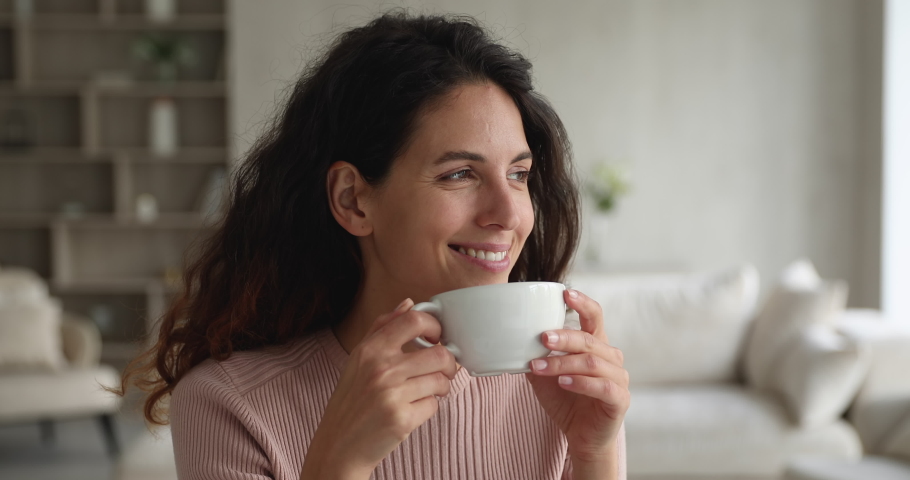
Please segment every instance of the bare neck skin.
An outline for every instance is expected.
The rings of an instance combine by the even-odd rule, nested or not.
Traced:
[[[342,322],[332,329],[342,348],[350,354],[354,349],[363,340],[370,328],[379,316],[389,313],[408,296],[402,292],[407,289],[384,273],[381,265],[371,265],[372,247],[369,242],[361,239],[361,248],[370,252],[364,251],[366,277],[360,290],[354,300],[354,306]],[[407,342],[401,349],[406,352],[414,351],[419,348]],[[423,298],[411,298],[417,303],[427,300]]]
[[[391,312],[407,296],[397,293],[395,282],[385,281],[379,282],[368,276],[364,286],[355,299],[354,306],[345,319],[339,324],[333,327],[333,332],[344,350],[349,354],[364,338],[375,320],[381,315]],[[419,350],[421,348],[409,342],[402,346],[402,351],[407,353]],[[429,298],[412,298],[416,304]],[[386,288],[374,287],[383,284]],[[457,364],[459,371],[462,365]]]

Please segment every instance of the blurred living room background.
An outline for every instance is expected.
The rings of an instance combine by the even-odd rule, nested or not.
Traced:
[[[910,479],[910,140],[910,0],[456,0],[383,2],[362,0],[0,0],[0,479],[176,479],[167,428],[146,429],[135,392],[120,400],[101,391],[140,350],[179,287],[185,250],[217,224],[231,173],[271,118],[306,63],[320,54],[335,35],[393,7],[416,13],[459,13],[474,16],[498,38],[533,62],[537,90],[549,99],[567,126],[584,195],[584,236],[568,281],[604,306],[606,331],[625,356],[632,379],[632,405],[626,420],[630,479]]]

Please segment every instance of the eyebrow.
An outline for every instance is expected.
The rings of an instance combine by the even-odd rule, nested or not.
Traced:
[[[467,160],[480,162],[482,163],[488,160],[482,155],[477,153],[466,151],[447,151],[432,163],[434,166],[443,164],[447,162],[459,160]],[[518,154],[510,163],[511,164],[526,159],[531,159],[532,155],[530,151],[526,151]]]

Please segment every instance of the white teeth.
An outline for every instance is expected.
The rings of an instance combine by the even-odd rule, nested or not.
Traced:
[[[506,256],[508,252],[489,252],[481,250],[476,250],[472,248],[468,248],[466,251],[464,247],[459,247],[458,250],[460,253],[474,257],[482,260],[495,261],[502,261]]]

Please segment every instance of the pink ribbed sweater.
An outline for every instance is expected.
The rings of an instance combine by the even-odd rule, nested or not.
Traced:
[[[223,362],[207,360],[190,371],[177,385],[170,402],[170,417],[178,475],[181,480],[297,480],[310,443],[349,355],[328,328],[314,335],[283,346],[235,354]],[[418,428],[373,471],[372,480],[458,479],[572,479],[566,439],[541,408],[524,374],[493,377],[471,377],[462,367],[453,379],[450,395],[440,398],[438,413]],[[623,429],[619,436],[620,479],[625,479],[625,442]]]

